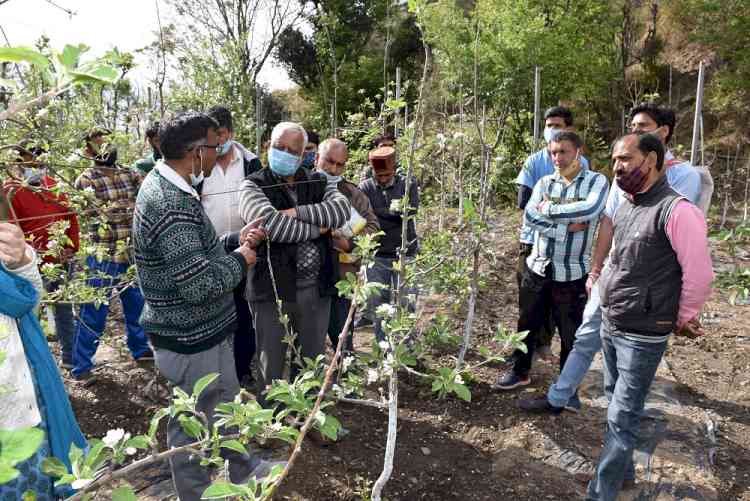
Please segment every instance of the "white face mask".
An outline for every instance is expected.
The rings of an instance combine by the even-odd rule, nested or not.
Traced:
[[[556,136],[564,131],[565,130],[561,128],[557,128],[545,127],[544,132],[544,136],[545,140],[548,144],[552,142],[552,141]]]
[[[202,151],[203,150],[199,149],[200,160],[199,167],[199,174],[197,175],[191,172],[190,176],[192,187],[196,187],[201,184],[204,180],[204,175],[202,167],[203,161],[202,155]]]

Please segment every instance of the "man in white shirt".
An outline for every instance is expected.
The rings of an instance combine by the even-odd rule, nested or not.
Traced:
[[[244,225],[239,213],[240,185],[247,176],[262,169],[259,159],[242,145],[234,140],[232,113],[225,107],[217,106],[210,109],[207,114],[219,123],[217,134],[219,146],[217,153],[216,166],[196,189],[201,195],[201,203],[218,236],[239,231]],[[234,294],[237,317],[237,328],[234,339],[234,347],[235,363],[238,380],[244,384],[249,384],[252,379],[250,367],[252,359],[255,354],[255,335],[252,317],[248,304],[244,296],[246,282],[244,278],[237,287]]]

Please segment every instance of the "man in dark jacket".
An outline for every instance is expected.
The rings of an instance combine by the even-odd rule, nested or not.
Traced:
[[[204,178],[195,190],[201,195],[201,203],[218,236],[239,231],[244,225],[239,213],[240,185],[246,177],[262,169],[259,158],[234,139],[234,133],[232,113],[227,107],[217,106],[208,110],[207,115],[214,119],[218,124],[217,134],[219,147],[216,157],[216,164],[210,175]],[[235,306],[237,313],[237,329],[234,336],[234,353],[238,380],[246,386],[252,381],[251,362],[255,353],[255,334],[248,304],[244,297],[247,279],[243,278],[234,291]]]
[[[342,177],[349,157],[346,143],[333,137],[322,142],[318,148],[316,163],[318,171],[326,176],[329,184],[333,184],[350,202],[352,208],[350,220],[342,227],[333,231],[333,244],[338,253],[339,276],[343,279],[348,272],[356,274],[360,267],[360,263],[351,252],[354,248],[354,236],[358,234],[369,234],[376,233],[380,228],[378,220],[372,208],[368,198],[357,186]],[[332,298],[331,309],[331,316],[328,328],[328,335],[334,349],[338,345],[339,336],[345,324],[351,304],[350,299],[336,295]],[[353,323],[351,323],[345,350],[353,352]]]
[[[402,246],[402,228],[404,211],[408,216],[405,247],[407,260],[413,259],[418,251],[418,241],[415,218],[419,205],[419,190],[415,180],[410,180],[406,206],[403,200],[406,196],[407,180],[405,176],[396,173],[396,160],[394,147],[381,147],[370,152],[369,160],[373,170],[373,177],[362,182],[360,188],[369,199],[384,234],[381,238],[380,245],[375,257],[375,263],[367,269],[367,281],[383,284],[387,287],[370,299],[369,306],[370,314],[375,320],[375,334],[378,341],[385,339],[381,323],[382,318],[378,318],[375,312],[380,305],[391,302],[391,290],[396,288],[397,275],[392,266],[399,258],[399,253]],[[407,297],[415,294],[415,290],[407,285],[406,290]],[[409,308],[414,309],[414,302],[409,300]]]
[[[266,404],[263,393],[273,380],[282,378],[287,344],[287,328],[281,320],[277,301],[281,301],[281,310],[289,320],[288,326],[295,335],[302,357],[314,358],[324,352],[326,331],[328,327],[331,297],[335,294],[338,276],[330,229],[340,227],[349,219],[350,203],[321,173],[311,173],[300,165],[307,140],[305,129],[292,122],[281,122],[273,129],[268,157],[270,167],[248,177],[241,185],[239,213],[246,222],[263,218],[270,245],[258,248],[258,265],[249,272],[246,295],[254,317],[259,370],[258,401]],[[292,377],[298,365],[292,364]]]
[[[587,500],[615,501],[626,477],[633,478],[633,452],[638,439],[639,424],[645,401],[672,332],[679,332],[691,336],[703,334],[697,319],[701,308],[710,293],[713,274],[707,239],[707,227],[702,211],[671,188],[665,175],[664,161],[665,153],[661,140],[652,134],[628,134],[616,142],[612,154],[616,183],[625,194],[625,199],[614,215],[614,242],[609,261],[605,266],[598,281],[602,313],[601,337],[604,366],[604,388],[608,401],[606,438],[595,474],[588,487]]]

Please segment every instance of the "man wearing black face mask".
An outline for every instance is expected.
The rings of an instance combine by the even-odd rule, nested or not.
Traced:
[[[659,138],[651,134],[629,134],[616,141],[612,155],[616,184],[626,194],[613,220],[614,243],[609,262],[605,266],[598,281],[602,313],[601,338],[604,367],[604,388],[608,401],[606,438],[595,474],[588,487],[587,501],[615,501],[626,477],[633,478],[633,452],[638,439],[639,422],[648,393],[672,332],[694,337],[703,334],[697,319],[701,308],[710,293],[713,274],[707,239],[707,226],[701,210],[671,188],[665,175],[664,148]]]
[[[89,197],[90,207],[98,209],[95,223],[90,226],[90,238],[107,258],[100,260],[92,255],[87,258],[87,267],[92,275],[101,272],[105,277],[97,276],[89,281],[89,286],[105,289],[107,299],[111,295],[113,288],[118,285],[132,263],[132,254],[129,247],[132,229],[132,221],[136,197],[143,178],[136,170],[116,166],[116,149],[107,146],[106,138],[110,132],[103,129],[93,129],[85,138],[84,155],[94,161],[94,166],[83,171],[75,182],[75,187]],[[99,340],[104,330],[108,313],[107,303],[97,306],[90,302],[82,306],[77,324],[73,356],[73,377],[78,380],[89,380],[93,373],[93,357],[96,352]],[[143,297],[137,285],[133,284],[122,290],[120,294],[127,331],[127,343],[134,359],[141,361],[153,361],[153,355],[139,321],[143,305]]]

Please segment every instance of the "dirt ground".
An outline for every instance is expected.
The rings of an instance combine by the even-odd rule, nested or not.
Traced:
[[[482,367],[472,388],[471,403],[452,398],[438,401],[424,383],[406,376],[401,379],[398,439],[394,473],[384,492],[389,501],[436,500],[582,500],[587,478],[600,452],[606,418],[606,403],[601,392],[601,364],[598,358],[580,391],[584,406],[579,414],[565,413],[558,417],[531,417],[518,410],[517,399],[542,394],[554,379],[558,368],[553,364],[537,362],[532,373],[533,385],[517,392],[502,393],[489,388],[504,368],[500,365]],[[674,339],[657,377],[642,425],[644,438],[638,449],[636,488],[622,494],[621,499],[656,500],[750,500],[750,306],[730,306],[726,294],[716,289],[704,312],[705,337],[697,340]],[[334,444],[306,441],[304,453],[277,498],[298,501],[343,501],[366,500],[372,483],[382,470],[387,414],[377,409],[340,404],[335,412],[351,434]],[[110,317],[110,329],[98,353],[97,381],[89,386],[66,381],[81,427],[87,435],[102,436],[107,430],[120,427],[137,434],[146,430],[148,416],[165,403],[166,390],[152,369],[135,366],[124,344],[121,315],[115,302]],[[479,297],[476,342],[487,344],[497,322],[513,330],[517,315],[515,274],[517,213],[504,213],[494,218],[488,238],[488,284]],[[162,465],[132,479],[141,499],[173,499],[167,467]],[[425,314],[451,310],[451,298],[428,297]],[[370,331],[356,332],[356,348],[364,350],[370,342]],[[714,257],[717,268],[729,258],[715,247]],[[371,396],[377,395],[377,388],[369,388]],[[454,319],[459,326],[463,312]]]

